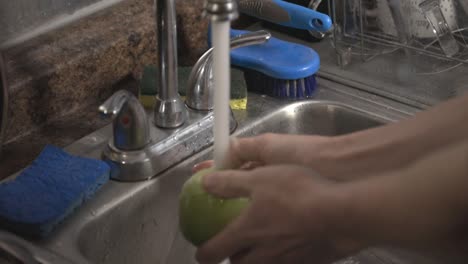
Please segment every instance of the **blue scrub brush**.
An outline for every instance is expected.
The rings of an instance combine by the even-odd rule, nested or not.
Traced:
[[[305,46],[277,39],[272,37],[269,41],[263,44],[248,46],[231,50],[231,64],[243,68],[246,84],[249,90],[268,95],[281,98],[300,99],[312,96],[316,87],[316,73],[319,69],[320,65],[320,56],[312,49]],[[231,38],[244,34],[249,33],[249,31],[231,29]]]
[[[59,148],[47,145],[34,162],[14,179],[0,183],[0,227],[21,235],[33,238],[42,238],[50,234],[55,227],[78,207],[93,196],[109,179],[109,166],[103,161],[77,157],[70,155]]]

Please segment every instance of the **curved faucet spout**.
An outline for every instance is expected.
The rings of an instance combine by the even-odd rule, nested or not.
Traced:
[[[214,106],[213,101],[214,88],[213,83],[213,48],[210,48],[197,62],[191,71],[188,82],[186,104],[191,108],[196,110],[207,111],[212,110]],[[260,31],[252,32],[241,35],[231,39],[231,49],[241,48],[247,46],[261,44],[266,42],[271,38],[271,34],[261,29]]]

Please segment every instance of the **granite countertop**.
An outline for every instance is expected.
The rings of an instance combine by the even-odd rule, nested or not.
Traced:
[[[67,26],[40,36],[5,51],[10,99],[6,136],[3,157],[0,161],[0,180],[28,165],[47,143],[63,147],[110,122],[98,119],[97,106],[118,89],[128,89],[137,94],[136,81],[140,79],[145,66],[157,64],[157,45],[153,9],[153,0],[127,0]],[[183,66],[193,65],[207,48],[207,40],[208,20],[202,16],[203,0],[184,1],[177,0],[178,42],[179,64]],[[239,28],[249,25],[254,19],[242,17],[232,25]]]
[[[5,145],[1,161],[0,180],[12,174],[25,167],[38,156],[45,145],[50,144],[55,145],[60,147],[64,147],[81,138],[111,123],[111,120],[102,118],[99,114],[98,109],[99,104],[97,102],[87,106],[79,111],[74,112],[51,122],[37,130],[17,140],[12,141]],[[136,80],[132,79],[126,79],[114,86],[114,91],[125,89],[130,91],[135,94],[137,93],[138,84]]]

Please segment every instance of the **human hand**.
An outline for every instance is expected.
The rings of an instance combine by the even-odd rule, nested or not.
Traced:
[[[203,185],[208,192],[224,198],[249,197],[251,202],[244,212],[216,236],[200,247],[197,253],[197,260],[202,264],[217,263],[229,257],[232,264],[249,264],[268,263],[272,264],[309,263],[327,263],[355,252],[363,247],[363,243],[342,236],[336,232],[340,229],[338,224],[346,222],[341,215],[347,199],[341,195],[339,184],[318,176],[308,168],[288,165],[279,166],[264,166],[249,171],[231,170],[216,172],[203,178]]]
[[[334,143],[331,137],[303,135],[273,134],[264,134],[254,137],[238,138],[231,141],[228,157],[231,168],[250,169],[260,166],[276,164],[290,164],[307,166],[311,166],[315,164],[324,164],[325,160],[329,159],[328,154],[331,150]],[[200,170],[213,166],[213,161],[209,160],[195,165],[193,169],[194,173]]]
[[[319,174],[333,180],[342,181],[348,181],[400,170],[422,155],[430,152],[425,148],[417,145],[413,146],[405,141],[390,139],[390,141],[385,140],[385,130],[393,131],[393,127],[389,126],[389,129],[382,127],[346,135],[333,137],[310,135],[264,134],[258,136],[243,138],[238,138],[231,141],[228,157],[230,168],[241,169],[251,169],[256,167],[277,164],[288,164],[310,167]],[[194,173],[202,169],[213,166],[213,161],[209,160],[195,165],[193,169]]]

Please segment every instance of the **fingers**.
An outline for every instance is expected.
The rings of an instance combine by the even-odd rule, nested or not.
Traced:
[[[252,188],[251,177],[251,172],[247,171],[237,170],[239,171],[231,170],[225,170],[216,172],[203,176],[202,182],[204,189],[208,192],[220,197],[225,198],[229,198],[250,197],[251,192]]]
[[[268,249],[261,249],[257,248],[254,250],[252,250],[243,254],[238,254],[230,259],[231,263],[232,264],[252,264],[265,263],[269,263],[271,259],[270,255],[271,255]]]
[[[275,157],[278,155],[277,151],[278,135],[270,134],[264,134],[259,136],[244,138],[231,138],[228,156],[229,164],[229,168],[237,169],[240,168],[244,169],[245,164],[249,164],[246,169],[250,169],[252,164],[256,166],[274,163],[279,158]],[[211,161],[205,161],[195,165],[192,170],[194,174],[199,171],[213,166],[215,162]]]
[[[208,160],[197,164],[193,166],[192,171],[192,173],[195,173],[201,170],[205,169],[210,168],[214,165],[214,161],[212,160]]]
[[[230,264],[236,264],[241,263],[242,260],[246,258],[246,256],[250,254],[252,249],[250,248],[239,252],[237,252],[229,257]]]
[[[249,247],[251,243],[248,238],[246,232],[239,232],[245,227],[246,219],[246,214],[242,214],[228,225],[225,229],[210,240],[202,245],[197,251],[196,255],[196,259],[201,263],[205,264],[217,264],[224,260]]]
[[[312,141],[312,137],[308,136],[276,134],[268,133],[253,137],[236,139],[231,141],[230,150],[230,160],[234,166],[233,168],[237,168],[247,162],[255,162],[266,165],[269,165],[277,163],[299,163],[301,155],[297,156],[301,149],[304,149],[304,145],[309,144],[308,141]],[[316,144],[310,144],[313,147]]]
[[[206,160],[208,161],[204,161],[193,166],[192,171],[192,173],[195,173],[201,170],[213,167],[214,165],[214,161],[212,160]],[[241,165],[239,169],[244,170],[250,170],[258,167],[263,166],[263,164],[258,162],[248,162],[246,163]]]
[[[304,245],[292,248],[289,250],[284,252],[275,258],[278,263],[290,264],[288,263],[301,264],[311,264],[309,263],[318,264],[327,264],[334,263],[338,258],[331,257],[327,255],[330,251],[329,249],[317,246],[309,245]]]
[[[246,163],[251,162],[261,163],[265,164],[269,163],[268,153],[266,153],[266,148],[271,144],[267,143],[275,136],[268,134],[270,135],[264,135],[246,138],[240,138],[231,140],[229,157],[231,164],[232,168],[238,168]]]
[[[241,168],[245,164],[251,162],[262,165],[268,165],[282,163],[307,164],[311,160],[309,156],[313,156],[320,152],[321,146],[326,146],[325,142],[330,142],[321,137],[305,135],[263,134],[258,136],[243,138],[233,138],[231,141],[228,156],[228,164],[227,168],[231,168],[236,169]],[[197,164],[195,168],[197,170],[204,168],[213,166],[213,161]]]
[[[265,165],[259,162],[248,162],[244,164],[239,168],[242,170],[252,170],[259,167],[263,166]]]

